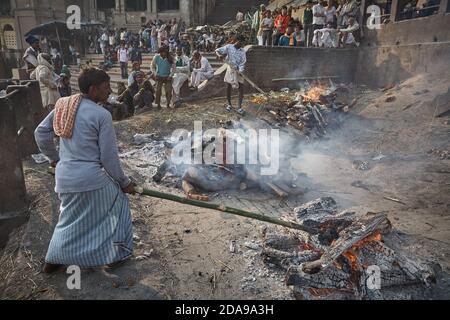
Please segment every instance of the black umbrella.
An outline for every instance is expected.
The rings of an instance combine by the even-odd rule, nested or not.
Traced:
[[[72,31],[67,28],[67,23],[64,21],[50,21],[52,22],[47,22],[37,26],[28,31],[25,35],[25,36],[32,35],[42,35],[47,32],[51,32],[55,30],[58,34],[58,28],[65,31],[65,30]],[[82,22],[80,25],[82,28],[96,26],[102,26],[103,24],[99,22]]]
[[[64,21],[50,21],[52,22],[47,22],[33,28],[25,34],[25,36],[32,35],[42,35],[45,33],[51,32],[55,30],[59,46],[60,52],[62,53],[63,52],[59,32],[59,30],[66,31],[72,31],[67,27],[67,23]],[[79,24],[83,28],[94,26],[101,26],[104,24],[97,22],[83,22]]]

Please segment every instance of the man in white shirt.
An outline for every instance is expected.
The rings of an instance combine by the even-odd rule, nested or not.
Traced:
[[[336,11],[338,19],[338,26],[341,27],[347,27],[349,23],[348,24],[348,20],[351,16],[355,16],[357,14],[358,6],[357,2],[354,0],[342,0],[345,2],[341,4]]]
[[[126,39],[126,35],[127,33],[126,29],[122,29],[121,33],[120,34],[120,39],[121,43],[123,40],[123,43]]]
[[[167,26],[168,25],[164,24],[158,29],[158,40],[157,38],[158,44],[158,48],[162,47],[163,46],[165,41],[167,37]]]
[[[319,0],[317,4],[313,6],[312,10],[313,14],[313,28],[314,30],[321,29],[325,26],[325,19],[326,17],[325,13],[325,9],[321,0]]]
[[[111,32],[109,35],[109,44],[113,49],[115,46],[115,44],[116,40],[114,32]]]
[[[340,41],[341,42],[343,46],[354,45],[358,46],[360,44],[358,43],[357,43],[353,33],[359,29],[359,25],[356,21],[354,17],[349,17],[348,20],[348,25],[347,27],[342,29],[338,29]]]
[[[214,75],[214,71],[209,62],[207,58],[202,56],[199,51],[193,52],[193,70],[191,76],[191,87],[198,88],[201,83],[206,80],[210,80]]]
[[[181,47],[177,47],[176,51],[175,66],[175,72],[173,76],[173,80],[172,84],[174,93],[174,106],[180,101],[180,92],[181,88],[185,82],[189,79],[190,69],[190,59],[186,56],[184,51]]]
[[[109,37],[107,32],[105,29],[105,31],[102,35],[100,39],[101,43],[101,46],[102,54],[105,54],[105,49],[109,42]]]
[[[244,45],[244,40],[242,36],[238,36],[235,43],[226,45],[216,50],[216,55],[221,59],[226,58],[226,62],[228,66],[225,76],[224,81],[227,85],[227,102],[228,100],[227,110],[230,111],[233,109],[231,101],[231,93],[233,88],[239,91],[238,113],[243,114],[242,104],[244,95],[244,80],[241,74],[244,72],[246,63],[247,62],[246,53],[243,47]]]
[[[128,68],[129,52],[124,43],[122,42],[121,46],[118,51],[117,54],[118,59],[120,63],[121,73],[122,80],[123,79],[127,79],[128,77]]]

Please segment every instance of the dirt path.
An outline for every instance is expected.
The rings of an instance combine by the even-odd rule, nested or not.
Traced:
[[[99,270],[84,270],[82,274],[82,290],[69,291],[66,286],[67,275],[63,272],[48,276],[39,272],[58,214],[58,200],[52,191],[54,181],[45,172],[47,166],[25,163],[25,171],[28,190],[32,200],[30,222],[13,234],[0,262],[0,298],[43,299],[293,299],[290,291],[283,283],[283,275],[267,269],[256,251],[247,248],[245,244],[259,239],[259,230],[264,224],[229,215],[150,198],[131,197],[136,248],[135,259],[109,273]],[[450,88],[450,82],[428,77],[416,77],[387,92],[365,90],[355,108],[349,112],[343,126],[329,131],[326,141],[303,147],[304,151],[294,164],[307,175],[303,185],[309,190],[298,200],[304,202],[326,195],[334,197],[342,208],[355,207],[367,211],[387,211],[394,226],[415,240],[405,243],[407,249],[423,255],[430,255],[448,272],[450,265],[450,161],[428,153],[430,149],[450,150],[448,118],[433,119],[436,107],[436,97],[444,95]],[[153,112],[116,124],[121,151],[128,150],[134,133],[156,133],[165,137],[176,128],[192,129],[194,120],[204,120],[204,127],[218,127],[221,121],[238,117],[223,110],[224,101],[216,100],[188,106],[182,109]],[[448,278],[439,281],[436,297],[448,297],[450,293]],[[356,161],[366,161],[370,169],[366,171],[355,169]],[[232,254],[228,248],[233,240],[237,243],[238,251]],[[180,190],[153,185],[161,190],[180,194]],[[396,101],[385,102],[390,92]],[[425,88],[429,89],[427,93],[415,94]],[[268,195],[254,195],[256,199]],[[420,101],[404,110],[407,105]]]

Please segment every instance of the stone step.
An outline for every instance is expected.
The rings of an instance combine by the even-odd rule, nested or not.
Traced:
[[[121,79],[121,73],[120,66],[117,62],[107,73],[111,76],[111,87],[114,93],[117,93],[117,87],[119,82],[123,82],[127,85],[127,79]],[[102,54],[88,54],[81,59],[82,65],[86,65],[89,61],[93,66],[97,66],[105,60]],[[78,78],[80,71],[77,66],[69,66],[72,74],[71,83],[72,89],[74,92],[78,92]],[[209,61],[214,70],[216,70],[223,66],[223,62],[217,59],[216,55],[213,53],[202,53]],[[153,58],[155,54],[143,54],[143,63],[140,69],[145,72],[149,72],[151,70],[150,65]],[[128,64],[129,69],[128,70],[130,73],[132,65],[131,60]]]

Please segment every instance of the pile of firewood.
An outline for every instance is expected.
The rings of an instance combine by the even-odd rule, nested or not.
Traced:
[[[244,43],[249,44],[251,43],[250,34],[251,36],[251,27],[248,23],[244,22],[239,22],[231,21],[223,25],[209,25],[199,26],[195,28],[190,28],[186,30],[185,34],[187,34],[193,38],[197,36],[209,33],[214,35],[215,40],[217,36],[222,35],[228,37],[232,35],[237,35],[241,36],[245,39]]]
[[[353,211],[339,212],[335,200],[329,197],[325,197],[307,203],[297,208],[285,219],[308,227],[316,232],[308,234],[300,232],[292,232],[288,235],[280,235],[278,231],[264,233],[264,248],[262,253],[268,263],[277,265],[286,271],[286,282],[301,299],[366,299],[407,298],[417,294],[423,294],[423,289],[432,286],[436,281],[437,268],[430,262],[408,254],[398,247],[398,232],[393,229],[385,213],[368,213],[360,217]]]
[[[348,111],[349,106],[336,100],[338,87],[330,80],[327,84],[320,83],[311,86],[307,80],[300,90],[294,91],[287,88],[283,89],[279,92],[270,91],[267,95],[261,94],[255,94],[251,101],[258,106],[264,112],[260,112],[259,116],[270,124],[279,127],[292,127],[303,134],[307,135],[313,130],[319,133],[319,135],[324,135],[329,121],[329,113],[337,110]]]

